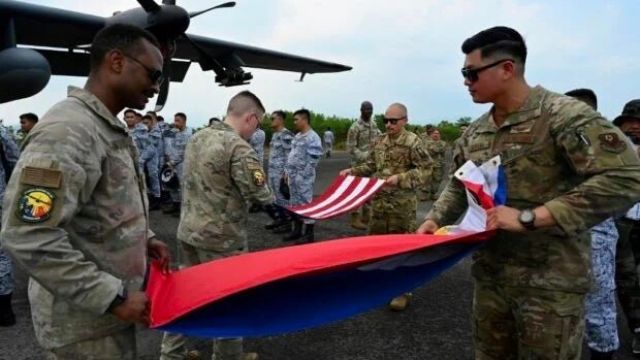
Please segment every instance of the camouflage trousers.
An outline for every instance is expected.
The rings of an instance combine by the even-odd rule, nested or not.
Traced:
[[[160,197],[161,193],[160,184],[160,178],[158,168],[158,158],[159,157],[155,156],[140,165],[145,172],[148,191],[151,195],[155,197]]]
[[[175,167],[175,170],[179,181],[179,185],[176,189],[171,189],[170,192],[171,200],[175,203],[180,203],[182,199],[182,194],[181,189],[183,182],[184,175],[183,172],[184,166],[184,162],[180,162],[182,163],[178,163]]]
[[[97,339],[93,339],[67,345],[60,348],[53,349],[46,351],[46,359],[51,360],[137,360],[136,347],[136,337],[135,326],[130,327],[108,336]]]
[[[625,218],[616,220],[616,225],[618,229],[619,237],[617,245],[615,278],[618,295],[622,309],[627,319],[631,333],[635,329],[640,327],[640,284],[638,273],[640,262],[640,221],[636,221]]]
[[[5,251],[0,248],[0,295],[7,295],[12,293],[14,289],[14,286],[12,274],[13,273],[12,262],[8,255]]]
[[[415,193],[407,194],[399,194],[396,192],[382,193],[373,198],[371,209],[372,209],[371,218],[369,224],[369,235],[382,234],[394,234],[413,233],[416,229],[417,199]]]
[[[473,302],[473,328],[475,360],[517,360],[534,359],[538,360],[551,359],[579,360],[581,356],[582,340],[584,329],[584,306],[585,294],[546,290],[534,288],[509,287],[486,282],[476,281]]]
[[[288,206],[289,202],[280,191],[280,182],[283,176],[283,171],[278,171],[274,169],[269,169],[268,181],[271,189],[275,195],[275,204],[279,206]]]
[[[432,175],[429,180],[429,183],[418,191],[418,196],[420,201],[436,200],[437,198],[440,187],[443,177],[443,169],[440,165],[433,168]]]
[[[238,254],[238,251],[227,253],[223,253],[197,248],[180,241],[179,257],[181,262],[181,267],[188,267],[214,260]],[[242,338],[233,338],[229,339],[217,339],[213,340],[213,351],[212,360],[241,360],[244,354]],[[185,346],[187,338],[180,334],[165,333],[162,339],[160,360],[182,360],[186,357],[187,351]]]
[[[586,328],[585,335],[587,344],[590,349],[600,352],[610,352],[618,349],[619,345],[616,317],[615,284],[614,280],[615,274],[615,258],[618,233],[613,219],[609,218],[591,229],[591,259],[594,282],[593,287],[587,295],[585,305],[585,316]]]

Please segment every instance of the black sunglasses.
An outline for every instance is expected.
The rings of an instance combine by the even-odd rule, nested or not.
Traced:
[[[151,82],[155,84],[161,84],[164,80],[163,72],[160,70],[153,69],[147,66],[137,59],[125,53],[123,53],[124,56],[129,59],[133,61],[143,67],[146,71]]]
[[[392,125],[396,125],[398,121],[399,121],[406,118],[405,117],[393,118],[389,118],[385,117],[383,118],[383,122],[386,126],[387,123],[391,123]]]
[[[478,80],[478,77],[479,73],[485,70],[500,64],[507,61],[515,61],[512,59],[503,59],[478,68],[462,68],[461,71],[463,77],[471,82],[474,82]]]

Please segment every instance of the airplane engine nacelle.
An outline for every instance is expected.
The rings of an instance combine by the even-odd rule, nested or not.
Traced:
[[[8,48],[0,51],[0,103],[7,102],[32,96],[41,91],[47,84],[51,75],[51,68],[46,58],[41,54],[35,50],[22,48]]]

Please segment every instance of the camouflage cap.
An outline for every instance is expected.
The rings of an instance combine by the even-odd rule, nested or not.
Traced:
[[[619,126],[626,120],[631,119],[640,120],[640,99],[634,99],[625,104],[621,115],[615,118],[613,122],[614,125]]]

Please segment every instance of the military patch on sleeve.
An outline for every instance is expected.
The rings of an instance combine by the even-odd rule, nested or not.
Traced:
[[[56,189],[60,187],[62,180],[62,172],[56,169],[44,168],[27,166],[22,169],[20,179],[20,183],[23,184],[35,186],[39,186]]]
[[[255,185],[261,187],[265,185],[266,181],[266,177],[262,169],[252,169],[252,175],[253,181]]]
[[[626,150],[627,145],[625,141],[619,138],[618,134],[614,133],[605,133],[598,136],[600,143],[601,149],[610,152],[616,153],[620,153]]]
[[[40,188],[32,188],[23,192],[19,198],[16,213],[17,217],[21,220],[28,223],[37,223],[45,221],[50,218],[54,205],[55,195],[47,190]]]

